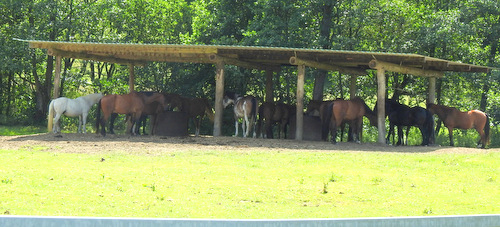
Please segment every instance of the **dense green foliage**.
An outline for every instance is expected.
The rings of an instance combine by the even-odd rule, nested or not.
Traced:
[[[127,1],[105,0],[0,0],[0,124],[33,124],[45,121],[48,103],[52,95],[54,60],[41,50],[29,49],[25,43],[13,38],[63,41],[182,44],[215,44],[326,48],[348,50],[414,53],[456,61],[498,67],[500,60],[498,45],[500,41],[500,3],[495,0],[468,0],[464,1],[448,0],[433,1],[399,0],[394,1],[352,0],[333,1],[321,0],[288,1],[280,0],[188,0],[170,1],[134,0]],[[153,62],[136,70],[136,89],[178,93],[187,96],[202,96],[213,99],[215,83],[214,79],[215,69],[212,65]],[[488,74],[447,73],[445,77],[438,80],[438,103],[457,107],[462,110],[481,109],[489,113],[495,125],[499,123],[500,99],[499,89],[500,74],[496,71]],[[74,97],[93,92],[124,93],[128,90],[128,70],[127,66],[99,62],[64,59],[61,96]],[[395,96],[409,105],[424,105],[426,96],[427,80],[409,75],[388,74],[388,97]],[[226,89],[264,97],[264,72],[227,66]],[[291,103],[295,98],[295,68],[283,68],[274,84],[276,99]],[[348,75],[330,72],[324,85],[325,98],[348,97]],[[371,99],[376,93],[376,80],[373,74],[358,78],[359,96]],[[319,73],[310,68],[306,80],[306,98],[311,100],[314,86],[314,78]],[[370,100],[369,105],[374,106],[374,100]]]

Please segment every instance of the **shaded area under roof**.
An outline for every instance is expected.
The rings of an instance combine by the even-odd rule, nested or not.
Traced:
[[[272,47],[244,46],[207,45],[158,44],[96,43],[64,42],[53,41],[22,40],[18,41],[28,42],[31,48],[47,49],[49,55],[122,64],[143,65],[150,61],[163,62],[212,63],[223,61],[227,64],[250,68],[266,70],[278,70],[282,66],[297,65],[292,59],[300,59],[301,65],[305,62],[307,66],[339,71],[350,74],[365,74],[370,67],[370,61],[375,60],[389,63],[403,67],[415,68],[419,70],[486,73],[496,68],[456,62],[414,54],[355,51],[350,51],[315,49]]]

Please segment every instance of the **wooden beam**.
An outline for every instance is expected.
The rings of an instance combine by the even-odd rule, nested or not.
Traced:
[[[382,144],[385,144],[386,129],[385,126],[385,98],[386,88],[385,79],[386,81],[385,74],[385,70],[382,68],[378,69],[377,70],[377,84],[378,88],[377,93],[377,108],[378,114],[377,112],[378,121],[377,125],[378,129],[378,142]]]
[[[215,110],[214,123],[213,132],[213,136],[221,136],[222,120],[223,107],[224,85],[224,69],[225,67],[224,62],[220,61],[216,63],[216,79],[215,77],[216,82],[215,101],[215,106],[214,104]]]
[[[243,61],[234,58],[230,58],[218,55],[210,55],[209,58],[210,60],[215,62],[220,61],[224,62],[226,64],[233,65],[249,69],[254,69],[270,71],[276,72],[281,70],[279,66],[260,64],[259,64]]]
[[[440,71],[428,70],[399,65],[391,63],[375,60],[373,60],[369,62],[369,67],[373,69],[383,69],[386,71],[396,72],[404,74],[409,74],[418,76],[431,77],[435,77],[440,78],[444,76],[444,72]]]
[[[364,70],[352,68],[347,68],[334,65],[327,64],[315,61],[308,60],[302,59],[295,57],[291,57],[289,61],[290,65],[304,65],[310,67],[321,69],[329,71],[338,71],[341,73],[352,75],[365,75],[368,73]]]
[[[296,128],[295,139],[298,140],[303,140],[303,119],[304,97],[304,92],[305,70],[305,65],[298,65],[297,89],[296,102]]]
[[[106,56],[93,55],[86,53],[81,53],[71,52],[54,49],[49,49],[48,51],[48,55],[55,56],[60,56],[68,58],[87,60],[92,60],[96,61],[114,63],[126,65],[132,64],[137,65],[143,66],[146,65],[146,62],[142,60],[129,60]]]
[[[60,56],[56,56],[56,64],[54,81],[53,94],[53,99],[58,98],[59,96],[61,77],[61,71],[62,57]]]

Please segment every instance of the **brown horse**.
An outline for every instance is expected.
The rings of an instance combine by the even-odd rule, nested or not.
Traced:
[[[172,110],[175,108],[180,108],[181,102],[181,96],[176,94],[168,94],[153,92],[148,92],[140,91],[139,94],[143,99],[145,103],[139,123],[136,127],[136,133],[140,135],[140,127],[143,126],[143,134],[146,135],[146,127],[147,117],[151,115],[151,123],[152,127],[151,129],[151,133],[153,136],[156,129],[157,121],[157,115],[166,110]],[[114,121],[118,115],[117,113],[113,113],[110,118],[109,131],[110,134],[114,134]],[[129,122],[131,115],[127,115],[127,122]],[[160,97],[162,94],[164,97]]]
[[[325,112],[324,109],[335,100],[327,100],[323,101],[319,100],[311,100],[308,105],[307,108],[306,114],[310,116],[319,116],[320,120],[323,121],[323,116]],[[340,130],[340,141],[343,141],[343,136],[345,129],[346,123],[350,123],[348,121],[344,121],[341,125]],[[328,129],[326,132],[322,132],[322,140],[326,141],[328,136]],[[348,141],[352,141],[352,127],[348,132]],[[342,99],[336,99],[339,100],[344,100]]]
[[[133,135],[136,135],[138,123],[142,114],[145,113],[145,107],[153,103],[158,103],[146,111],[150,111],[150,110],[156,114],[164,110],[166,105],[164,96],[159,93],[151,93],[150,95],[142,94],[138,92],[132,92],[128,94],[119,95],[113,94],[104,96],[98,103],[98,109],[96,117],[98,119],[96,122],[96,132],[99,132],[99,124],[101,127],[101,133],[104,137],[106,135],[105,124],[112,114],[124,114],[129,115],[131,122],[127,127],[127,132],[129,132]],[[113,128],[111,123],[110,128],[110,133],[114,133]],[[102,110],[103,114],[103,117],[100,116]],[[113,122],[114,118],[112,118]]]
[[[293,113],[295,109],[295,106],[290,105],[282,103],[268,102],[264,102],[259,108],[259,119],[257,125],[257,130],[260,134],[262,130],[262,121],[264,121],[264,129],[266,133],[266,138],[273,138],[272,126],[277,122],[280,127],[277,134],[279,139],[283,133],[285,140],[286,138],[286,129],[290,122],[290,118]],[[264,134],[262,131],[262,135],[264,138]]]
[[[490,124],[488,115],[483,112],[479,110],[473,110],[466,112],[462,112],[456,108],[436,104],[428,103],[426,108],[433,114],[437,114],[441,120],[448,129],[449,132],[450,146],[454,146],[453,137],[453,128],[464,129],[469,129],[474,128],[478,132],[480,136],[480,140],[478,142],[478,148],[481,143],[481,148],[485,148],[485,147],[489,141]]]
[[[377,119],[376,115],[366,104],[360,97],[356,97],[350,100],[336,100],[328,104],[324,111],[322,123],[322,135],[327,135],[329,128],[332,135],[332,143],[336,145],[336,135],[337,127],[341,125],[344,121],[349,121],[351,128],[352,126],[353,141],[360,143],[359,142],[359,135],[362,130],[362,117],[365,116],[370,120],[371,125],[375,126],[377,123]]]
[[[234,109],[233,107],[234,112],[235,126],[235,132],[234,136],[236,137],[238,134],[238,120],[241,118],[245,119],[242,121],[243,137],[247,137],[252,129],[252,128],[256,122],[257,108],[257,102],[256,98],[250,95],[242,97],[237,94],[233,92],[226,92],[223,101],[223,105],[225,109],[229,104],[234,104]],[[256,135],[255,126],[253,136],[255,139]]]
[[[187,117],[192,119],[195,126],[195,136],[199,136],[200,130],[201,121],[203,117],[207,114],[209,118],[213,123],[214,119],[214,113],[212,108],[207,98],[190,98],[180,97],[180,106],[179,111],[186,113]]]

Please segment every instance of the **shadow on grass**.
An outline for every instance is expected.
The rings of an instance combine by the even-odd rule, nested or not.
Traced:
[[[6,139],[6,141],[15,142],[31,141],[64,142],[100,143],[119,142],[129,143],[148,146],[155,146],[155,144],[189,145],[198,146],[206,146],[211,149],[215,146],[220,146],[228,148],[244,149],[247,148],[253,150],[260,148],[265,148],[277,150],[283,149],[313,151],[338,151],[365,152],[387,152],[410,153],[426,153],[452,147],[430,146],[393,146],[372,142],[359,144],[348,142],[341,142],[335,145],[324,141],[302,141],[282,139],[271,139],[251,138],[231,137],[223,136],[219,137],[205,136],[196,137],[192,136],[183,137],[149,136],[109,135],[104,137],[97,134],[88,134],[66,133],[58,134],[46,133],[32,135],[16,136]]]

